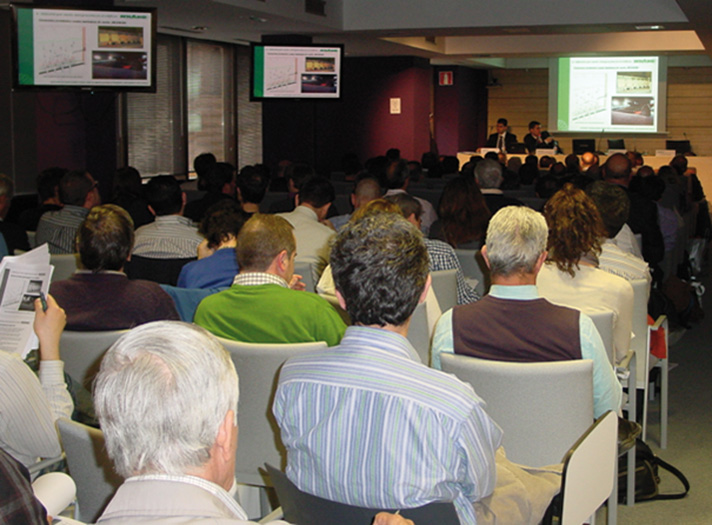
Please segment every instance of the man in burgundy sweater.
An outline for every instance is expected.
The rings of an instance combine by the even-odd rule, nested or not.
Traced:
[[[79,270],[68,279],[52,283],[50,291],[59,305],[65,309],[67,316],[67,330],[94,331],[127,329],[151,321],[180,319],[172,299],[157,283],[141,280],[130,280],[122,270],[129,256],[134,240],[133,222],[127,212],[119,206],[108,204],[92,208],[78,230],[76,243],[83,269]]]

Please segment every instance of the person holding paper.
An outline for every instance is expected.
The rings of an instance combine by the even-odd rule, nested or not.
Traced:
[[[60,359],[59,346],[60,337],[66,323],[66,314],[51,295],[47,295],[45,311],[40,298],[35,300],[35,318],[33,326],[40,343],[40,360],[39,379],[17,354],[0,350],[0,435],[0,447],[27,467],[37,461],[37,457],[46,458],[61,455],[61,448],[54,422],[61,417],[70,418],[75,407],[64,380],[63,363]]]

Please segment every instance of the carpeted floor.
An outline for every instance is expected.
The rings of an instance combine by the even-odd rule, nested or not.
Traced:
[[[682,471],[690,481],[691,489],[687,497],[681,500],[640,502],[632,507],[618,506],[618,524],[712,524],[712,415],[712,278],[708,275],[700,279],[709,291],[702,301],[707,318],[685,333],[681,339],[671,347],[670,361],[676,365],[669,373],[669,421],[668,448],[664,450],[659,449],[659,406],[656,400],[650,413],[647,442],[656,454]],[[661,475],[661,492],[676,492],[682,489],[680,483],[670,474],[663,471]],[[599,514],[598,523],[605,523],[604,517]]]

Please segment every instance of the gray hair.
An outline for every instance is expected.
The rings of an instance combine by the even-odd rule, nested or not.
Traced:
[[[503,180],[501,163],[491,159],[485,159],[476,164],[475,170],[475,177],[478,184],[481,189],[499,188]]]
[[[116,471],[123,477],[156,473],[179,475],[207,463],[220,426],[229,410],[237,411],[239,393],[237,374],[228,353],[214,336],[198,326],[174,321],[159,321],[138,326],[123,336],[106,352],[94,388],[95,406],[106,441],[107,450],[115,465]]]
[[[532,273],[540,253],[545,252],[548,234],[548,230],[545,218],[538,212],[523,206],[509,206],[501,209],[491,218],[487,231],[486,241],[487,255],[490,262],[490,269],[492,274],[505,276],[517,273]]]

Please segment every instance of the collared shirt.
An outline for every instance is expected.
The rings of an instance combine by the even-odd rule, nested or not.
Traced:
[[[649,284],[652,279],[648,264],[644,260],[624,251],[611,239],[606,239],[602,246],[602,250],[598,258],[598,267],[603,270],[628,280],[646,279]]]
[[[87,208],[71,205],[65,205],[61,210],[55,211],[49,211],[43,214],[38,224],[35,241],[36,245],[40,245],[47,242],[51,254],[59,254],[76,253],[75,239],[77,230],[85,219],[89,211]]]
[[[436,271],[454,269],[457,271],[457,304],[466,304],[476,302],[480,298],[475,289],[467,283],[463,273],[458,259],[452,247],[446,243],[436,240],[424,238],[430,261],[430,271]]]
[[[45,458],[61,455],[61,449],[54,421],[61,417],[70,418],[74,408],[72,398],[68,392],[64,379],[64,363],[59,360],[40,360],[39,380],[28,366],[15,354],[0,350],[0,430],[0,447],[28,467],[40,457]]]
[[[484,411],[484,403],[467,383],[423,365],[414,349],[403,336],[383,329],[352,326],[347,329],[340,345],[315,354],[292,358],[283,366],[273,408],[288,455],[287,475],[300,489],[325,498],[354,505],[379,508],[417,507],[434,501],[454,501],[462,524],[475,524],[476,520],[472,503],[492,493],[496,478],[494,452],[501,445],[502,432]]]
[[[235,285],[250,286],[254,286],[266,284],[275,284],[288,289],[288,283],[281,277],[273,274],[262,272],[242,272],[235,276],[232,284]]]
[[[619,411],[622,397],[622,390],[607,356],[604,344],[592,320],[588,315],[581,313],[579,319],[579,331],[582,359],[592,359],[593,366],[594,413],[597,418],[608,410]],[[433,339],[431,360],[433,368],[441,369],[440,353],[454,353],[452,318],[452,309],[442,315],[436,327]],[[525,301],[540,298],[536,285],[511,286],[492,285],[489,294],[496,298]],[[523,326],[525,330],[535,329],[533,327]],[[547,327],[535,327],[540,330]]]
[[[324,268],[328,263],[330,255],[330,241],[336,235],[335,231],[320,222],[314,210],[305,205],[299,205],[291,212],[277,214],[287,220],[294,228],[294,235],[296,240],[297,260],[306,260],[315,261],[314,270],[312,277],[316,283]]]
[[[613,241],[620,249],[642,259],[643,257],[641,248],[633,232],[627,224],[624,225],[615,237]]]
[[[30,525],[47,525],[47,511],[35,496],[30,481],[30,477],[26,468],[8,454],[0,450],[0,519],[2,523]]]
[[[203,239],[189,218],[177,215],[156,216],[155,222],[139,227],[135,233],[135,239],[132,254],[143,257],[163,259],[180,258],[194,258],[197,254],[197,248]]]

